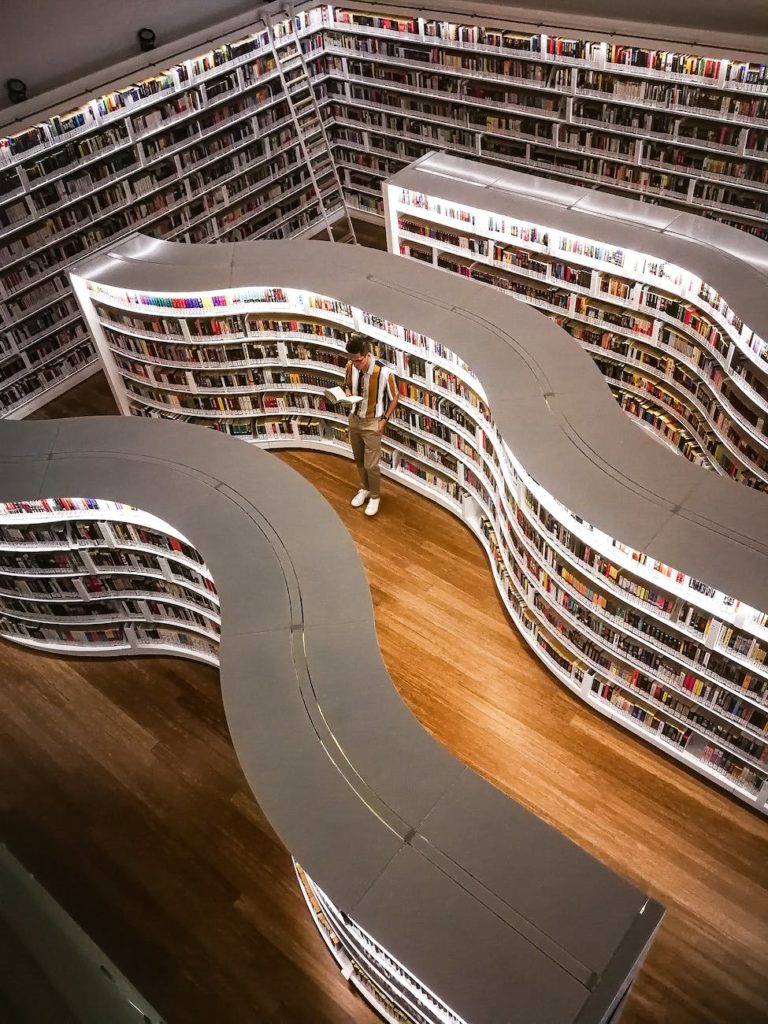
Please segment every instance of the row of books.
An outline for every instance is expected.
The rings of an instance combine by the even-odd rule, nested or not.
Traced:
[[[122,291],[118,294],[113,292],[113,298],[120,302],[131,305],[172,309],[200,309],[220,307],[230,307],[237,304],[256,303],[285,303],[286,295],[283,289],[277,288],[254,289],[250,288],[241,288],[227,294],[200,296],[170,296]],[[98,295],[99,289],[97,285],[94,290]]]
[[[675,608],[675,601],[626,575],[626,571],[609,562],[602,555],[597,555],[586,545],[571,534],[563,525],[558,523],[549,513],[545,513],[534,499],[528,494],[528,503],[543,525],[565,546],[576,561],[589,569],[595,569],[610,580],[612,584],[631,593],[654,609],[658,608],[670,615]],[[519,506],[515,517],[523,531],[558,573],[570,582],[577,578],[570,569],[564,574],[562,562],[543,546],[540,535],[529,524]],[[736,681],[747,690],[753,681],[737,668],[735,678],[726,660],[719,658],[711,664],[731,682]],[[607,607],[607,601],[595,597],[591,585],[587,591],[591,602],[598,607]],[[686,624],[690,623],[695,615],[701,615],[689,606],[679,613],[686,618]],[[585,585],[583,579],[580,586],[575,586],[578,592],[582,592]],[[768,679],[762,683],[768,688]]]
[[[433,39],[477,46],[491,46],[530,54],[612,64],[666,74],[671,73],[725,81],[761,84],[768,81],[768,66],[757,63],[721,60],[700,56],[634,46],[535,34],[525,35],[491,27],[434,20],[365,15],[346,10],[336,10],[333,24],[341,29],[345,26],[376,29],[422,38],[427,42]]]
[[[50,226],[47,231],[71,231],[73,226],[77,222],[72,220],[72,211],[66,215],[68,219],[60,224],[56,223],[55,219],[49,219]],[[152,207],[139,211],[144,215],[148,214],[153,209],[157,208],[158,202],[154,200]],[[127,205],[127,200],[125,194],[121,191],[118,196],[121,200],[123,205]],[[43,240],[33,233],[30,237],[36,242],[38,249],[39,247],[39,242]],[[57,258],[66,257],[66,253],[57,253]],[[49,242],[56,239],[54,234],[48,240]],[[118,229],[121,225],[117,225]],[[77,212],[75,208],[75,214]]]
[[[645,665],[662,679],[675,686],[680,694],[696,696],[696,705],[709,707],[721,711],[741,726],[748,725],[758,730],[765,729],[766,715],[752,703],[744,701],[716,682],[706,682],[690,672],[664,661],[661,650],[642,646],[622,632],[616,632],[609,623],[585,610],[568,592],[557,586],[547,573],[541,573],[537,564],[529,560],[528,567],[541,582],[543,589],[552,595],[556,607],[546,606],[545,614],[563,630],[567,631],[572,643],[589,656],[609,668],[611,673],[620,676],[628,685],[649,691],[655,682],[641,670],[631,666],[633,662]],[[607,641],[606,651],[616,652],[623,663],[605,662],[603,655],[597,656],[589,633],[600,640]],[[709,719],[684,704],[685,716],[712,730]],[[568,612],[570,621],[577,620],[578,628],[571,634],[571,628],[556,618],[561,607]],[[717,733],[738,746],[743,746],[743,737],[731,729]],[[583,626],[590,632],[585,634]]]
[[[664,628],[655,620],[646,616],[639,610],[622,604],[610,595],[597,591],[592,583],[577,575],[574,570],[556,558],[551,564],[568,586],[596,608],[604,610],[616,621],[650,637],[657,646],[658,653],[679,656],[700,664],[699,673],[711,673],[709,683],[680,666],[672,667],[668,662],[660,665],[657,671],[660,677],[707,700],[716,693],[723,693],[722,689],[712,689],[712,683],[733,685],[737,681],[729,677],[728,663],[726,659],[701,646],[701,641],[686,640],[685,636]],[[738,684],[744,692],[763,698],[768,694],[768,679],[747,673],[741,675]],[[700,620],[704,633],[704,625],[712,622],[688,606],[686,618],[689,625],[694,617]]]
[[[182,98],[191,94],[182,90],[191,84],[192,76],[201,74],[229,62],[241,61],[247,55],[262,50],[271,55],[272,49],[267,31],[262,31],[242,39],[223,44],[214,51],[195,57],[154,76],[94,99],[75,111],[54,115],[47,121],[0,140],[0,162],[10,160],[42,145],[52,144],[56,139],[87,128],[98,128],[105,117],[130,109],[140,103],[166,94],[179,92]]]
[[[620,395],[620,403],[627,413],[639,416],[658,430],[690,460],[699,463],[705,463],[704,450],[715,451],[716,445],[709,435],[709,425],[695,416],[680,400],[643,380],[611,368],[606,375],[624,378],[658,397],[679,414],[683,415],[695,434],[698,444],[685,429],[634,396],[624,394]],[[637,331],[650,337],[654,330],[652,321],[640,319],[627,313],[619,313],[595,307],[582,297],[577,297],[575,311],[578,315],[595,317],[630,331]],[[482,251],[486,244],[484,240],[455,234],[440,227],[427,226],[400,218],[401,229],[434,237],[438,240],[461,245],[464,241],[469,251]],[[727,436],[739,440],[722,408],[715,406],[708,395],[698,394],[695,382],[689,381],[687,389],[703,400],[715,423],[724,429]],[[440,257],[437,265],[508,289],[508,284],[468,266],[461,266],[448,259]],[[635,287],[622,279],[602,277],[600,288],[625,299]],[[535,294],[537,290],[517,285],[513,290],[532,301],[542,301],[551,306],[560,301],[560,297],[549,293]],[[762,466],[765,461],[764,456],[739,444],[753,465]],[[739,471],[739,465],[730,456],[719,459],[732,467],[733,472]]]
[[[0,504],[0,513],[5,514],[26,514],[49,513],[92,510],[97,510],[102,507],[97,499],[87,498],[47,498],[32,501],[8,502]],[[109,509],[118,509],[124,507],[118,503],[108,503]]]
[[[62,626],[40,626],[29,623],[20,622],[0,616],[0,632],[6,635],[23,637],[41,642],[68,643],[87,646],[94,645],[111,645],[128,642],[124,631],[122,627],[103,629],[76,630]]]
[[[660,717],[655,713],[631,701],[619,686],[595,679],[591,685],[591,691],[602,700],[609,702],[623,713],[636,720],[650,731],[659,733],[665,739],[684,749],[687,745],[693,733],[691,729],[677,726]]]
[[[605,73],[598,73],[593,82],[586,78],[582,87],[586,92],[602,92],[608,100],[636,100],[641,107],[644,102],[684,113],[689,110],[698,114],[709,111],[714,119],[742,120],[746,123],[768,116],[768,100],[732,97],[726,94],[712,93],[693,87],[670,87],[659,84],[618,82]],[[542,65],[526,65],[519,62],[486,57],[449,56],[437,49],[420,55],[418,62],[489,76],[500,82],[506,77],[511,81],[530,81],[533,87],[551,89],[553,93],[563,92],[571,79],[566,69],[558,69],[550,78]],[[411,85],[441,93],[453,93],[457,91],[453,80],[411,72],[405,68],[395,71],[387,64],[379,66],[374,62],[351,61],[348,74],[376,81],[388,81]],[[507,102],[552,111],[561,109],[559,99],[542,95],[537,98],[529,94],[509,93]],[[501,94],[493,90],[484,89],[473,79],[464,91],[465,96],[479,96],[495,102],[502,100]],[[324,69],[333,76],[348,77],[339,64],[331,62]],[[396,47],[390,47],[392,59],[406,59]],[[366,51],[356,46],[352,51],[364,56]],[[648,125],[642,119],[636,125]]]
[[[600,361],[594,356],[605,376],[629,381],[636,386],[654,394],[685,417],[697,434],[702,445],[710,449],[719,463],[732,475],[759,486],[757,478],[746,475],[744,464],[733,460],[733,455],[709,438],[709,425],[703,421],[691,422],[697,419],[696,414],[673,395],[640,377]],[[752,466],[764,467],[765,455],[752,443],[735,430],[732,410],[723,408],[683,370],[668,360],[665,375],[681,383],[706,409],[713,421],[744,455]],[[697,463],[707,463],[700,448],[694,444],[684,430],[680,431],[663,414],[657,418],[647,403],[639,403],[624,396],[621,400],[622,407],[631,415],[640,415],[670,438],[686,457]],[[544,305],[551,313],[554,306],[569,306],[566,295],[546,292],[517,284],[511,287],[509,283],[473,268],[462,267],[440,256],[438,265],[515,293],[538,305]],[[629,358],[648,365],[659,366],[658,357],[643,353],[635,356],[610,332],[591,332],[556,315],[556,320],[571,333],[605,349],[621,351]],[[603,312],[596,308],[590,307],[580,312],[571,311],[571,316],[590,315],[602,319],[623,330],[640,330],[650,336],[647,325],[640,324],[626,314]],[[721,370],[715,368],[710,371],[710,378],[717,387],[726,379]],[[701,442],[700,433],[709,439]],[[757,426],[757,419],[752,419],[753,426]],[[744,428],[739,420],[739,430]]]
[[[32,398],[43,393],[62,381],[88,366],[96,363],[96,354],[89,336],[84,336],[82,343],[59,354],[54,354],[54,358],[44,366],[35,368],[26,376],[3,386],[1,408],[6,414],[18,406],[22,406]]]
[[[656,276],[678,287],[684,287],[691,296],[703,300],[728,321],[736,332],[743,332],[743,322],[714,289],[678,268],[642,254],[634,254],[629,262],[623,249],[577,237],[560,234],[558,250],[610,265],[615,265],[639,277]],[[444,216],[461,218],[473,229],[483,230],[482,225],[476,225],[474,218],[459,207],[444,204],[408,190],[402,190],[401,200],[403,204]],[[545,229],[534,225],[515,224],[495,215],[488,215],[488,231],[500,234],[509,233],[524,242],[532,242],[541,246],[548,246],[548,237]],[[691,324],[694,311],[691,306],[680,306],[680,318],[687,324]],[[647,303],[655,308],[670,300],[647,298]],[[659,293],[644,288],[642,295],[652,297]],[[408,230],[416,230],[425,233],[421,228],[408,227]],[[473,251],[484,251],[478,248]]]

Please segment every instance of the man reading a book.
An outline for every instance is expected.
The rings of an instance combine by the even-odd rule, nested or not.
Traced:
[[[360,480],[361,487],[351,501],[352,506],[358,508],[366,504],[365,514],[372,517],[378,513],[380,500],[380,463],[382,435],[396,407],[399,396],[396,379],[392,370],[372,355],[370,341],[363,334],[355,333],[348,340],[346,347],[349,358],[345,370],[344,392],[347,396],[361,398],[349,414],[349,437]]]

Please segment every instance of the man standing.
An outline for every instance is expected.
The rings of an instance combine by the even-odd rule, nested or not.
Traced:
[[[365,515],[372,516],[378,513],[380,500],[380,462],[382,434],[395,409],[399,397],[395,375],[391,369],[372,356],[370,342],[363,334],[355,333],[348,340],[346,350],[350,357],[345,369],[344,391],[349,396],[361,396],[362,400],[349,415],[349,437],[360,480],[361,487],[351,501],[353,507],[360,507],[367,502]]]

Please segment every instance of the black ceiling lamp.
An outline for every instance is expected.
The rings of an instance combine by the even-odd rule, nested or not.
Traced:
[[[138,30],[137,35],[139,42],[141,51],[146,52],[154,49],[156,45],[156,33],[151,29],[145,27]]]
[[[17,78],[11,78],[6,81],[6,87],[8,98],[11,103],[19,103],[27,100],[27,87],[25,82]]]

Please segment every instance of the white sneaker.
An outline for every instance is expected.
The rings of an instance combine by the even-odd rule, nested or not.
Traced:
[[[351,501],[352,507],[359,508],[364,504],[369,497],[370,491],[361,488],[355,495]]]
[[[379,508],[380,500],[379,498],[370,498],[366,507],[365,512],[366,516],[375,516],[378,512]]]

